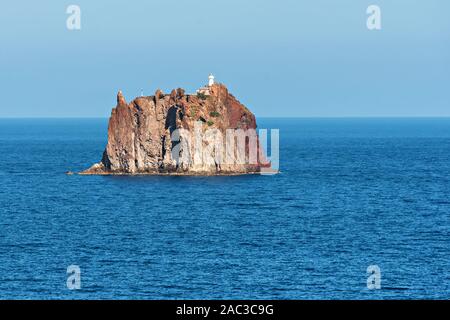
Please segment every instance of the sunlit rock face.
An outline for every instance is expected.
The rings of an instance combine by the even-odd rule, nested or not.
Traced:
[[[120,91],[117,96],[117,106],[112,110],[108,128],[108,142],[101,161],[81,174],[181,174],[204,175],[256,173],[266,164],[257,138],[255,116],[231,94],[223,84],[212,84],[209,88],[209,94],[186,94],[183,89],[172,90],[171,94],[165,94],[158,89],[153,96],[138,97],[128,104]]]

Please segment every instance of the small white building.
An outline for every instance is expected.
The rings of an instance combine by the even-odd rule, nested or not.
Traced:
[[[214,78],[215,78],[211,73],[208,77],[208,85],[200,88],[196,91],[197,95],[198,93],[206,95],[210,95],[210,88],[213,84],[214,86]]]

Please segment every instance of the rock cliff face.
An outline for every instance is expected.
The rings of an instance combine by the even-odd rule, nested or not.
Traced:
[[[201,94],[187,95],[183,89],[177,89],[166,95],[158,89],[154,96],[138,97],[128,104],[120,91],[117,96],[117,106],[112,110],[108,130],[108,142],[101,161],[80,174],[181,174],[204,175],[257,173],[266,162],[262,154],[256,132],[256,117],[230,93],[223,84],[214,84],[209,89],[211,94],[206,96]]]

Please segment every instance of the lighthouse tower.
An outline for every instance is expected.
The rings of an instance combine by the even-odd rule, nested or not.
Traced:
[[[211,87],[214,83],[214,77],[211,73],[208,78],[208,86]]]
[[[200,88],[196,91],[198,95],[199,94],[202,94],[207,96],[210,95],[210,89],[214,84],[214,77],[211,73],[208,77],[208,85]]]

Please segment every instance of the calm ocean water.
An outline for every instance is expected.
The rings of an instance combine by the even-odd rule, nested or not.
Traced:
[[[259,119],[259,128],[280,128],[281,174],[273,176],[205,177],[117,177],[64,175],[67,170],[80,171],[100,160],[106,141],[107,119],[65,119],[51,120],[1,119],[0,124],[0,298],[177,299],[212,299],[229,298],[252,299],[380,299],[450,298],[450,119]],[[81,267],[81,290],[68,291],[66,267],[73,264]],[[368,265],[378,265],[381,269],[381,290],[367,290]]]

